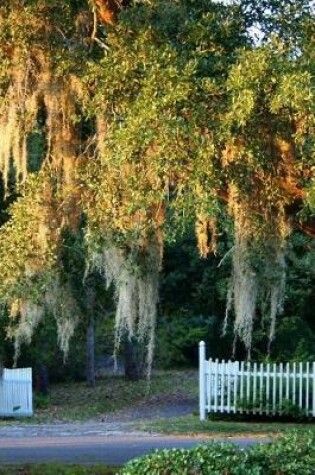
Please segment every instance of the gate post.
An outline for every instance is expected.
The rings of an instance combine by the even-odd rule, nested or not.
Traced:
[[[199,409],[200,421],[204,421],[206,416],[206,390],[205,386],[206,376],[205,372],[206,366],[206,356],[205,343],[204,341],[200,341],[199,346]]]

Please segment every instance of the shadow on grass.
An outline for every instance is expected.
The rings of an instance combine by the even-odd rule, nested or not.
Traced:
[[[9,466],[0,466],[0,475],[97,475],[115,475],[118,471],[120,467],[110,467],[102,465],[98,465],[84,466],[69,464],[54,464],[23,465]]]

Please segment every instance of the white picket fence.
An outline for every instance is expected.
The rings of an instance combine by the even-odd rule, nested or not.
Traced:
[[[33,415],[32,388],[32,368],[25,368],[21,369],[3,369],[0,378],[0,417],[24,417]]]
[[[206,360],[205,342],[200,342],[199,347],[199,403],[200,421],[205,420],[206,412],[264,414],[271,415],[282,414],[290,408],[299,408],[307,416],[315,417],[315,362],[294,363],[261,363],[221,361],[212,359]]]

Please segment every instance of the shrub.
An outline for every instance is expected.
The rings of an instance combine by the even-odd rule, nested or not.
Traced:
[[[50,395],[46,394],[38,393],[40,392],[35,392],[33,400],[35,408],[38,409],[43,409],[48,408],[51,402],[51,398]]]
[[[227,414],[229,420],[268,421],[283,421],[281,422],[300,421],[307,422],[313,419],[307,415],[307,411],[299,407],[298,404],[294,404],[290,399],[283,399],[281,403],[276,404],[275,409],[275,414],[272,413],[273,409],[272,404],[269,402],[272,400],[271,396],[268,398],[264,397],[255,401],[249,400],[249,402],[246,398],[240,399],[237,403],[237,408],[246,412],[233,414]],[[209,418],[213,418],[213,414],[209,414]],[[258,413],[262,409],[262,414]],[[266,409],[271,412],[266,413]],[[224,418],[224,414],[222,418]]]
[[[131,461],[122,468],[120,475],[281,475],[314,475],[315,459],[315,432],[296,433],[294,432],[283,436],[271,443],[265,444],[258,444],[246,450],[238,448],[232,444],[222,443],[213,443],[201,445],[191,449],[171,449],[159,451]]]
[[[237,462],[239,456],[238,449],[233,444],[215,443],[204,445],[200,445],[192,449],[167,449],[153,452],[153,453],[131,461],[121,470],[121,475],[178,475],[219,474],[233,467]]]
[[[284,435],[275,442],[270,444],[260,444],[253,447],[250,451],[250,456],[252,460],[258,459],[263,461],[265,469],[264,474],[269,475],[314,475],[315,471],[315,433],[310,431],[303,433],[292,432]]]

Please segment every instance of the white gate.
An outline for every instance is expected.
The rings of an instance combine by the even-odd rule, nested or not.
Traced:
[[[199,386],[200,420],[204,420],[207,412],[267,414],[267,415],[284,414],[286,410],[298,410],[305,415],[315,417],[315,362],[285,363],[228,362],[210,359],[206,360],[205,342],[199,342]]]
[[[33,416],[32,390],[32,368],[24,368],[22,369],[3,369],[0,379],[0,417],[18,417]]]

